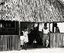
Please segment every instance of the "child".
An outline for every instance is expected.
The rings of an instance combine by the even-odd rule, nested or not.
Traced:
[[[23,31],[21,32],[20,41],[21,47],[23,48],[24,43],[24,39],[25,39],[23,35]]]

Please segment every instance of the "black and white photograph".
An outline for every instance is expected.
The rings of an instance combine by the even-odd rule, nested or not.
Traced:
[[[13,52],[17,53],[15,52],[26,53],[35,53],[33,52],[38,53],[52,53],[50,52],[54,53],[55,50],[57,52],[55,53],[60,52],[61,52],[60,50],[64,51],[63,50],[64,46],[64,0],[0,0],[0,51],[3,52],[7,53],[7,52],[11,53],[9,52],[13,53],[11,52],[15,53]]]

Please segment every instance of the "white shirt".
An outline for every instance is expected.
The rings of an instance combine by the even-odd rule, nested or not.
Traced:
[[[24,36],[20,36],[20,40],[24,40]]]
[[[43,29],[43,33],[46,34],[50,33],[49,32],[49,29]]]
[[[24,36],[20,36],[20,44],[23,45],[24,43],[25,36],[24,38]]]

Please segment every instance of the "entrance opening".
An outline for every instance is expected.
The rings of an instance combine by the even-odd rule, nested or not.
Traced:
[[[25,47],[30,48],[37,48],[50,47],[48,46],[49,44],[49,35],[48,37],[49,29],[49,23],[45,23],[44,25],[44,23],[40,23],[30,22],[21,22],[20,25],[20,30],[21,28],[20,33],[20,35],[21,39],[20,37],[21,41],[21,46],[27,48]],[[46,28],[46,29],[45,30],[45,28]],[[46,31],[46,32],[45,33],[45,31]],[[26,40],[25,41],[25,39],[26,39]],[[27,39],[28,39],[28,40],[27,41]]]

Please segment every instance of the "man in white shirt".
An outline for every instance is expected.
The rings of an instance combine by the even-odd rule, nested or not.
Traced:
[[[49,43],[49,37],[48,32],[49,34],[49,28],[47,27],[47,23],[44,24],[43,33],[43,45],[44,47],[48,47]]]

